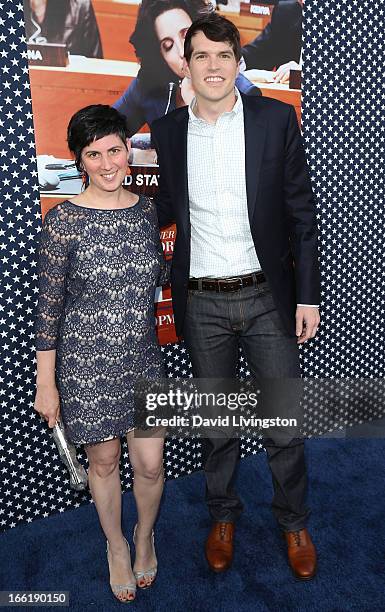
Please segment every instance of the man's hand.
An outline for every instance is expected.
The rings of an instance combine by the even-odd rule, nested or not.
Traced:
[[[319,309],[315,307],[305,306],[297,306],[296,313],[296,329],[297,343],[301,344],[311,338],[315,338],[320,321]]]
[[[290,61],[284,64],[282,64],[273,74],[275,84],[276,83],[288,83],[290,75],[290,70],[301,70],[300,65],[294,61]]]

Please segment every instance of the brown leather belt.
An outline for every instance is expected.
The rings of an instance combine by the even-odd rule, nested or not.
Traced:
[[[253,286],[263,283],[266,279],[263,272],[257,272],[243,276],[218,279],[205,278],[199,279],[189,279],[188,288],[194,290],[198,290],[222,292],[233,292],[238,291],[246,287]]]

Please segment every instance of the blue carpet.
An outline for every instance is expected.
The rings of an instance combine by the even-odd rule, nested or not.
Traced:
[[[319,568],[317,576],[310,582],[298,582],[292,577],[286,561],[284,543],[270,511],[271,485],[265,454],[243,458],[239,467],[238,487],[245,505],[245,510],[237,526],[235,558],[232,569],[225,574],[216,575],[208,571],[203,553],[203,543],[210,524],[203,501],[204,479],[202,472],[167,482],[160,515],[156,529],[156,540],[159,563],[159,576],[153,588],[139,592],[135,604],[126,604],[126,608],[149,612],[306,611],[336,611],[383,612],[385,608],[385,535],[383,525],[385,514],[384,476],[385,440],[342,440],[309,440],[307,449],[310,483],[309,502],[313,510],[309,527],[319,553]],[[89,505],[9,530],[0,536],[0,590],[70,590],[70,610],[95,610],[105,612],[122,609],[123,604],[115,602],[109,590],[105,545],[94,506]],[[124,496],[124,527],[129,540],[135,519],[132,494],[127,492]]]

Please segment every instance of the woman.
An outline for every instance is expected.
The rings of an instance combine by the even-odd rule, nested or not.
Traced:
[[[68,125],[68,143],[79,170],[84,173],[88,187],[80,194],[55,206],[47,213],[42,230],[39,257],[39,292],[36,335],[37,357],[37,388],[35,408],[53,427],[60,413],[70,439],[77,445],[84,445],[89,460],[89,483],[102,528],[106,536],[111,589],[119,600],[127,601],[135,599],[136,587],[148,587],[155,579],[157,567],[153,536],[153,528],[163,488],[163,432],[143,438],[134,437],[133,385],[138,378],[155,379],[165,376],[155,332],[154,295],[156,286],[164,280],[166,270],[154,206],[148,198],[132,194],[122,186],[126,173],[130,147],[124,118],[113,108],[103,105],[93,105],[78,111]],[[121,435],[127,435],[129,454],[134,474],[134,496],[137,504],[138,520],[134,537],[136,552],[135,565],[131,569],[130,550],[121,530],[121,490],[119,470],[120,440]]]
[[[184,38],[189,27],[196,18],[213,8],[203,0],[143,0],[140,6],[136,26],[130,40],[134,47],[141,66],[138,74],[121,97],[113,105],[126,117],[128,132],[131,137],[146,123],[150,126],[153,121],[178,107],[189,104],[194,95],[189,79],[185,78],[183,72],[183,60]],[[260,95],[260,90],[241,74],[235,82],[239,90],[250,95]],[[134,162],[143,163],[153,161],[155,159],[135,159],[141,153],[135,149]]]

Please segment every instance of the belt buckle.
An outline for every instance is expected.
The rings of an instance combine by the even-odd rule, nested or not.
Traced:
[[[223,283],[225,287],[236,282],[238,282],[238,287],[233,290],[238,290],[242,289],[243,285],[243,283],[242,278],[238,277],[232,277],[230,278],[218,280],[219,290],[220,292],[221,290],[221,283]],[[226,288],[222,290],[226,291]]]

